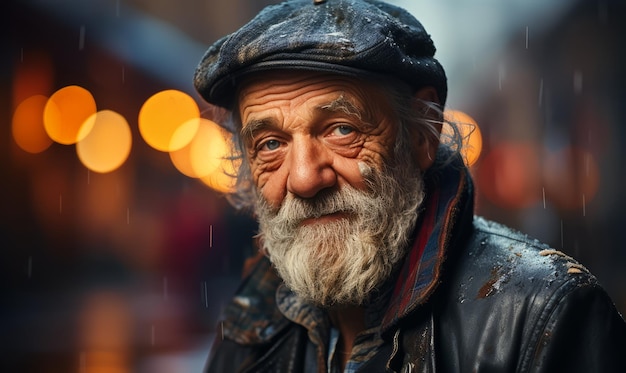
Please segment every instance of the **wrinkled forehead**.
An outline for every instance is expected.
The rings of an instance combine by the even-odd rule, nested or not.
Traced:
[[[331,101],[340,100],[345,104],[365,114],[371,114],[382,110],[388,114],[392,106],[390,102],[390,93],[393,89],[391,83],[369,77],[353,77],[337,74],[318,72],[281,70],[252,75],[243,80],[238,87],[236,110],[240,120],[246,105],[252,102],[261,102],[268,101],[275,97],[289,97],[295,102],[300,101],[306,95],[313,95],[318,92],[325,92],[330,95],[326,99]]]

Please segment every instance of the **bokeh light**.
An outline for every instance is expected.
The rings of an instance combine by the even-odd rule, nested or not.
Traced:
[[[46,96],[39,95],[35,95],[26,99],[18,105],[13,115],[12,122],[12,132],[13,138],[19,147],[25,151],[31,153],[39,153],[47,149],[52,143],[52,141],[45,131],[43,120],[44,109],[48,99]]]
[[[537,146],[532,143],[516,142],[502,142],[488,153],[484,157],[478,170],[477,175],[478,186],[487,199],[496,205],[505,208],[522,209],[538,201],[542,193],[541,180],[541,173]]]
[[[224,158],[220,163],[219,167],[215,171],[208,175],[201,178],[201,181],[212,189],[222,193],[233,193],[236,189],[237,176],[241,162],[241,158],[232,159]]]
[[[87,118],[96,113],[96,103],[91,93],[87,90],[79,86],[72,85],[63,88],[55,92],[49,99],[44,110],[44,124],[46,131],[50,138],[58,143],[67,145],[76,143],[81,140],[81,136],[86,136],[87,132],[80,130]]]
[[[79,326],[78,344],[81,352],[80,359],[80,371],[88,373],[131,373],[131,349],[134,336],[133,331],[134,322],[129,302],[124,296],[107,290],[101,290],[88,294],[80,309],[78,328]]]
[[[593,200],[597,193],[599,187],[600,171],[594,156],[588,151],[584,149],[573,147],[566,147],[558,151],[549,153],[544,166],[543,173],[547,198],[558,207],[562,209],[569,210],[584,208],[586,204]]]
[[[81,131],[87,132],[87,134],[79,134],[82,139],[77,143],[76,148],[78,156],[82,163],[91,170],[102,173],[110,172],[118,168],[125,162],[129,155],[132,144],[132,137],[130,128],[124,117],[113,111],[107,110],[103,110],[89,117],[86,122]]]
[[[170,152],[170,157],[173,163],[178,170],[189,177],[198,178],[204,177],[215,171],[220,165],[222,159],[229,154],[224,138],[223,131],[216,123],[204,118],[197,119],[198,125],[198,129],[195,135],[188,145],[178,150]]]
[[[52,93],[54,78],[54,70],[52,61],[48,53],[35,49],[27,49],[22,51],[19,61],[14,64],[15,68],[13,76],[13,102],[15,106],[18,105],[28,98],[35,95],[42,95],[47,96]]]
[[[482,137],[481,132],[477,123],[474,119],[464,112],[456,110],[446,110],[444,113],[444,124],[442,128],[442,141],[445,141],[453,136],[454,132],[451,126],[455,126],[459,132],[462,138],[462,146],[460,151],[466,164],[471,167],[479,158],[482,148]]]
[[[143,105],[140,111],[138,120],[140,133],[144,140],[152,147],[160,151],[175,151],[187,146],[194,136],[197,129],[190,120],[200,118],[200,112],[197,104],[193,98],[186,93],[176,90],[166,90],[157,93],[150,97]]]

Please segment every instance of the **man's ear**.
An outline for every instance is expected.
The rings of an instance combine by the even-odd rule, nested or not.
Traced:
[[[415,156],[419,167],[423,173],[433,164],[440,141],[440,136],[442,128],[443,118],[443,113],[442,109],[438,109],[440,104],[440,100],[434,87],[427,86],[419,89],[414,95],[414,100],[416,112],[425,117],[426,120],[434,126],[435,134],[429,131],[419,130],[414,131],[413,136],[413,140]]]

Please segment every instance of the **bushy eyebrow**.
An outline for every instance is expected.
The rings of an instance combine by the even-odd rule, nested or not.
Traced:
[[[362,125],[361,129],[365,131],[371,130],[376,127],[373,123],[372,113],[365,108],[361,108],[342,94],[331,102],[319,105],[317,109],[330,114],[344,114],[356,118]]]
[[[324,111],[328,111],[334,113],[340,112],[349,115],[354,116],[360,120],[362,120],[363,116],[363,110],[349,100],[342,94],[331,102],[319,105],[316,109],[320,109]]]
[[[240,131],[240,137],[245,145],[250,145],[254,138],[257,133],[269,129],[275,129],[278,127],[274,121],[268,118],[262,119],[254,119],[246,123]]]

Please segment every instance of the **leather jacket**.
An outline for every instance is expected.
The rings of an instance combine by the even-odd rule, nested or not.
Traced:
[[[440,195],[425,211],[436,210],[425,251],[418,265],[407,263],[399,276],[401,292],[394,295],[381,325],[381,334],[385,343],[373,358],[360,367],[359,372],[626,372],[626,324],[609,297],[590,273],[572,258],[508,228],[473,215],[472,184],[466,169],[450,164],[442,171],[429,175],[431,193]],[[226,313],[223,335],[217,336],[207,372],[324,372],[324,368],[307,358],[307,330],[281,316],[270,295],[281,282],[264,257],[243,283]]]

